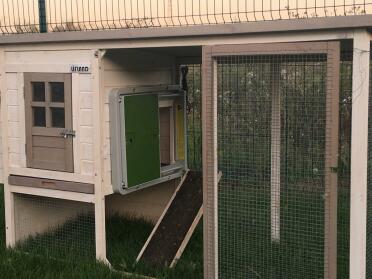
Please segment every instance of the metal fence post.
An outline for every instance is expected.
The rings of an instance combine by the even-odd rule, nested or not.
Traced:
[[[46,11],[46,7],[45,0],[38,0],[39,18],[39,27],[40,33],[45,33],[47,32],[47,28]]]

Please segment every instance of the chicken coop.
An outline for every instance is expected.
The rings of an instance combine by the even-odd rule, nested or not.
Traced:
[[[372,5],[366,2],[345,4],[297,4],[287,1],[287,7],[269,0],[270,6],[254,0],[252,8],[246,1],[206,1],[205,5],[182,1],[124,1],[123,6],[117,1],[95,2],[82,1],[63,8],[62,1],[25,1],[24,9],[35,13],[18,22],[17,17],[9,15],[10,3],[0,8],[0,13],[8,14],[0,22],[1,158],[1,179],[4,184],[6,245],[19,251],[62,259],[96,259],[119,270],[133,271],[133,266],[143,261],[175,269],[196,233],[202,234],[200,255],[202,272],[188,278],[346,278],[357,279],[372,278],[372,159],[371,76]],[[13,1],[13,12],[21,7],[17,1]]]

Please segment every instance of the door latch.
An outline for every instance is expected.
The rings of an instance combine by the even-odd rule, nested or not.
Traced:
[[[60,134],[64,139],[65,137],[65,139],[69,137],[69,136],[74,137],[76,136],[76,132],[74,130],[70,130],[67,129],[63,130]]]

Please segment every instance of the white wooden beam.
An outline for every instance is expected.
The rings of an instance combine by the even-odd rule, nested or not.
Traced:
[[[104,41],[95,42],[89,41],[79,43],[79,49],[90,49],[94,48],[101,49],[117,49],[140,48],[163,47],[181,47],[206,45],[237,44],[275,43],[286,42],[326,41],[333,40],[353,39],[353,31],[348,29],[346,30],[322,31],[294,32],[285,33],[285,37],[282,33],[250,34],[244,35],[214,36],[197,37],[170,39],[165,39],[157,38],[145,40],[141,39],[128,41],[124,40]],[[21,44],[5,45],[4,48],[7,51],[53,50],[63,50],[76,49],[76,42],[65,41],[64,43],[52,42],[45,44],[36,44],[32,43],[28,44]],[[65,33],[75,33],[73,32],[62,32]],[[28,34],[29,38],[32,34]],[[64,34],[56,34],[60,36]]]
[[[103,71],[101,62],[102,54],[99,50],[92,50],[91,54],[92,64],[92,86],[94,95],[93,102],[93,108],[95,109],[94,120],[94,155],[95,187],[95,232],[96,254],[97,261],[98,260],[109,265],[109,263],[106,257],[106,241],[105,196],[103,176],[103,164],[104,160],[103,155],[103,146],[104,140],[102,130],[103,132],[103,117],[102,104],[104,103],[103,99],[104,99],[101,88],[102,84],[102,71]]]
[[[1,125],[2,123],[1,132],[2,141],[3,159],[3,166],[4,188],[5,219],[5,220],[6,247],[13,247],[15,244],[15,234],[14,211],[14,195],[11,191],[8,183],[7,178],[9,174],[9,164],[8,141],[8,122],[7,99],[7,88],[5,66],[5,51],[2,49],[0,49],[0,80],[1,102]]]
[[[275,242],[280,242],[280,194],[281,190],[280,186],[281,178],[281,113],[280,109],[281,107],[279,79],[280,81],[280,73],[279,71],[280,67],[279,63],[272,62],[270,70],[271,93],[272,99],[271,122],[271,240]]]
[[[78,193],[74,192],[56,190],[39,188],[10,185],[8,187],[10,192],[13,194],[13,193],[17,193],[29,195],[45,197],[49,197],[57,199],[69,200],[74,201],[90,203],[94,203],[95,201],[95,195],[91,194]]]
[[[355,30],[354,35],[353,60],[352,108],[351,165],[351,198],[350,227],[350,279],[366,279],[366,254],[367,222],[367,191],[368,137],[368,120],[369,98],[370,37],[366,30]]]

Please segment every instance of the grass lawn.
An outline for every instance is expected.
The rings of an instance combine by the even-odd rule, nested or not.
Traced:
[[[220,278],[234,278],[317,279],[323,277],[324,213],[324,200],[319,191],[305,187],[300,191],[291,187],[283,191],[282,210],[282,237],[280,243],[270,242],[270,191],[264,187],[245,187],[220,187],[219,234],[220,243],[219,248]],[[0,219],[0,278],[135,278],[137,277],[113,271],[94,260],[94,223],[82,228],[81,224],[89,224],[80,219],[87,216],[82,216],[51,232],[28,239],[18,249],[30,252],[26,253],[5,250],[4,213]],[[199,225],[177,266],[173,269],[156,269],[143,264],[133,265],[137,256],[152,229],[152,225],[145,221],[114,216],[107,219],[107,257],[116,270],[160,278],[191,279],[202,278],[203,273],[202,244],[202,224]],[[338,278],[348,278],[348,230],[349,192],[339,191]],[[0,194],[0,209],[3,213],[3,194],[1,189]],[[235,205],[228,202],[234,200]]]
[[[152,229],[152,225],[142,220],[131,220],[115,216],[109,219],[107,223],[107,256],[117,271],[112,271],[104,265],[96,262],[93,257],[84,255],[80,250],[88,247],[88,251],[94,251],[94,243],[89,243],[90,237],[81,238],[78,233],[87,233],[94,234],[94,226],[84,228],[71,235],[71,228],[76,227],[73,221],[50,233],[37,236],[26,241],[17,249],[27,251],[27,253],[5,249],[5,227],[4,214],[1,214],[0,221],[0,278],[100,278],[138,278],[138,276],[130,275],[118,271],[122,271],[139,274],[144,274],[158,278],[202,278],[202,230],[200,224],[190,242],[182,258],[174,269],[156,269],[142,265],[133,266],[135,259]],[[3,191],[1,187],[0,196],[0,211],[4,213],[3,196]],[[67,243],[78,242],[83,239],[86,243],[78,243],[66,248],[61,246]],[[42,245],[48,242],[48,246]]]

